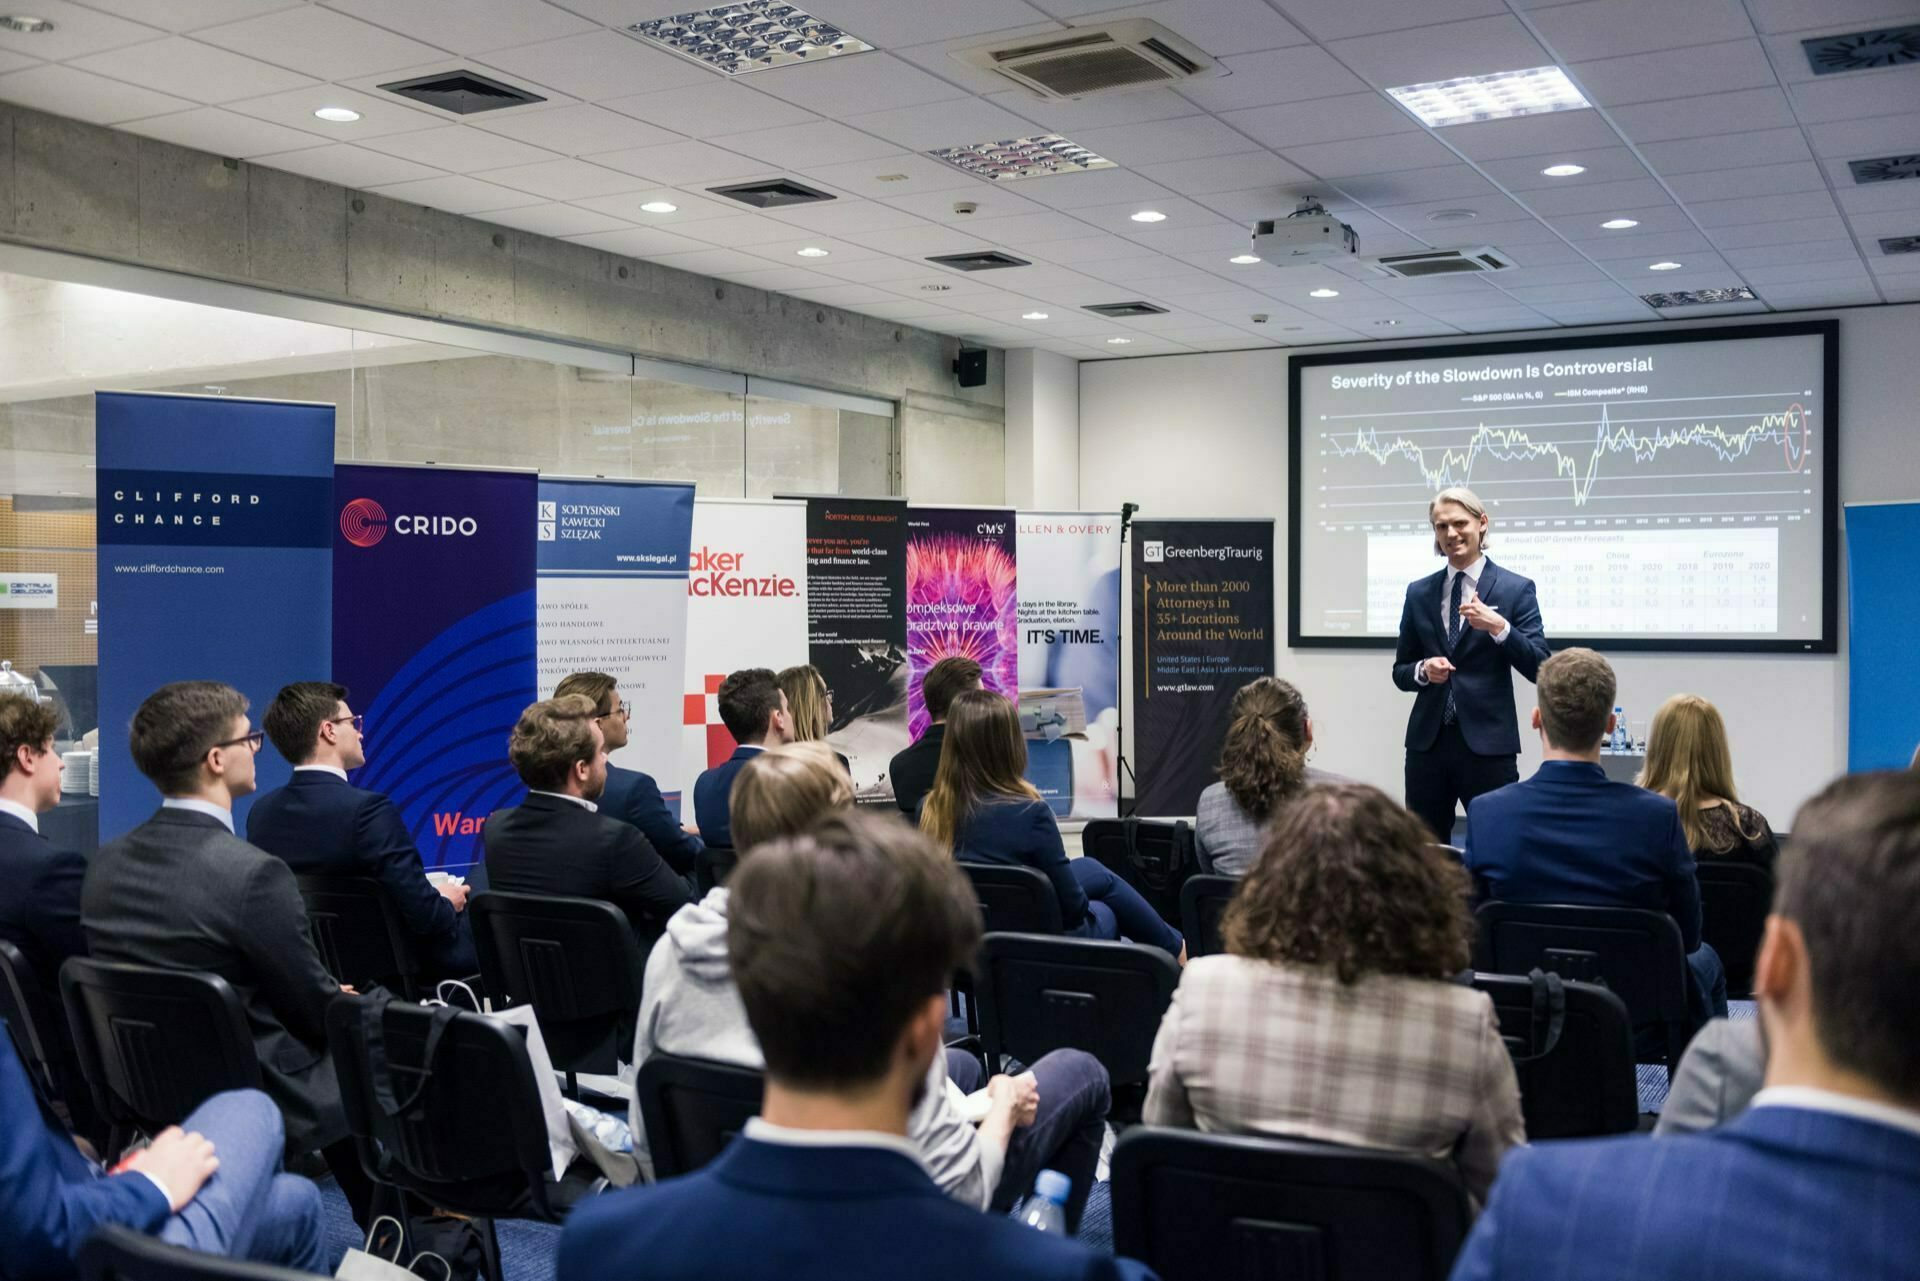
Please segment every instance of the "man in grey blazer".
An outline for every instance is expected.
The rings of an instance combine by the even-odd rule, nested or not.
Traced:
[[[233,834],[233,801],[255,790],[254,760],[263,736],[250,725],[247,700],[231,686],[208,680],[166,684],[143,702],[131,722],[130,747],[134,762],[163,795],[161,806],[143,825],[101,846],[89,863],[82,890],[81,917],[92,957],[99,960],[218,974],[234,987],[246,1011],[266,1091],[282,1112],[289,1153],[321,1150],[364,1228],[372,1191],[348,1139],[337,1079],[326,1049],[325,1011],[341,989],[326,971],[308,935],[304,905],[290,866]]]

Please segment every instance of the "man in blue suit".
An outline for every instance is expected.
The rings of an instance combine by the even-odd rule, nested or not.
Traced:
[[[1428,509],[1437,553],[1447,558],[1447,567],[1408,586],[1392,674],[1398,688],[1417,694],[1405,737],[1405,795],[1407,807],[1424,820],[1440,842],[1451,842],[1456,805],[1516,780],[1519,736],[1511,673],[1533,680],[1549,653],[1532,580],[1495,566],[1484,555],[1489,519],[1483,505],[1469,489],[1449,487],[1435,496]]]
[[[1668,913],[1679,927],[1700,1004],[1726,1016],[1726,986],[1720,958],[1701,938],[1701,905],[1695,866],[1674,802],[1658,793],[1607,778],[1599,762],[1601,746],[1614,727],[1615,675],[1606,660],[1590,649],[1573,648],[1553,655],[1539,669],[1532,725],[1541,735],[1544,761],[1535,776],[1478,797],[1469,806],[1464,860],[1483,900],[1644,908]],[[1705,1010],[1696,1008],[1696,1022],[1705,1023]]]
[[[703,841],[682,827],[666,804],[655,779],[644,772],[615,765],[608,761],[606,786],[597,801],[599,813],[636,827],[675,872],[691,878]],[[579,672],[568,675],[556,687],[555,698],[575,693],[588,698],[595,706],[595,716],[602,729],[608,756],[630,744],[630,708],[623,703],[614,676],[599,672]]]
[[[1920,1063],[1920,932],[1920,775],[1893,773],[1841,777],[1801,809],[1777,868],[1778,886],[1753,979],[1769,1049],[1765,1085],[1745,1113],[1712,1131],[1684,1137],[1549,1143],[1508,1153],[1487,1206],[1456,1264],[1452,1281],[1550,1277],[1560,1281],[1690,1281],[1711,1276],[1766,1281],[1915,1277],[1920,1270]]]
[[[738,746],[727,760],[701,773],[694,788],[696,822],[705,844],[731,849],[730,794],[733,781],[742,765],[756,753],[792,741],[793,727],[789,704],[771,669],[757,668],[734,671],[722,683],[716,696],[722,721]]]
[[[727,955],[739,996],[767,1067],[762,1112],[719,1157],[695,1174],[597,1199],[574,1210],[561,1237],[557,1281],[710,1281],[794,1281],[825,1276],[844,1281],[976,1281],[1116,1281],[1145,1272],[1056,1236],[1033,1232],[1004,1216],[983,1214],[942,1194],[907,1137],[909,1116],[935,1056],[943,1052],[947,984],[979,945],[979,915],[973,893],[951,858],[895,818],[837,812],[802,836],[758,844],[729,880]]]
[[[247,840],[302,873],[370,878],[381,882],[396,907],[430,977],[464,977],[479,969],[469,923],[464,914],[468,891],[464,885],[446,884],[436,888],[426,877],[423,860],[398,808],[385,795],[351,785],[347,773],[366,764],[363,718],[351,712],[345,686],[326,682],[297,682],[281,689],[263,717],[263,728],[278,752],[295,765],[289,784],[257,798],[247,817]]]

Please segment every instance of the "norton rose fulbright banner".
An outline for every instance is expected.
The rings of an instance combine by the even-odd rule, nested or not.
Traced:
[[[848,757],[857,797],[870,803],[893,799],[889,769],[892,757],[908,745],[906,713],[908,676],[906,610],[906,501],[811,496],[806,503],[809,651],[811,664],[822,673],[835,701],[829,744]]]

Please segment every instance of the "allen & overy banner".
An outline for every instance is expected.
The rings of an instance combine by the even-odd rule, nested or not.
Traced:
[[[1133,734],[1136,781],[1135,812],[1144,816],[1193,815],[1199,794],[1212,781],[1234,694],[1246,682],[1274,672],[1273,522],[1260,520],[1155,520],[1134,522],[1132,544]]]
[[[909,663],[908,738],[918,740],[930,723],[920,687],[927,672],[937,662],[948,657],[969,657],[981,665],[983,687],[1017,699],[1019,687],[1015,513],[1005,509],[912,507],[906,517],[906,632]]]
[[[1118,812],[1117,744],[1120,667],[1120,519],[1115,513],[1021,512],[1017,516],[1019,559],[1019,690],[1029,752],[1028,777],[1061,818],[1115,817]]]
[[[811,497],[806,500],[807,607],[810,663],[821,672],[834,696],[834,716],[828,742],[848,758],[858,799],[872,802],[892,799],[893,791],[888,771],[892,756],[908,745],[906,714],[908,673],[905,599],[907,512],[905,500]]]
[[[111,840],[150,816],[161,797],[132,764],[128,727],[138,705],[162,684],[185,679],[219,680],[235,686],[249,699],[255,725],[282,684],[325,678],[330,669],[334,406],[214,397],[102,392],[96,395],[98,598],[105,624],[99,637],[100,838]],[[290,777],[291,765],[269,750],[255,760],[259,791],[278,786]],[[241,798],[235,818],[242,832],[249,798]]]
[[[520,711],[536,698],[536,478],[533,473],[427,466],[340,464],[334,481],[338,515],[334,556],[333,679],[349,687],[353,708],[365,716],[368,762],[355,775],[357,785],[386,793],[400,809],[428,867],[459,871],[481,859],[481,828],[492,810],[518,802],[525,790],[506,755],[509,736]]]
[[[602,671],[616,678],[629,715],[629,744],[612,755],[612,763],[651,775],[671,807],[690,778],[682,779],[682,756],[676,736],[661,731],[677,722],[686,659],[688,562],[695,493],[692,484],[543,478],[538,482],[537,544],[539,697],[549,697],[560,680],[575,671]]]

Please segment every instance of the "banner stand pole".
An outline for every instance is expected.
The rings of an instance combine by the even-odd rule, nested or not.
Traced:
[[[1120,817],[1131,817],[1137,796],[1128,796],[1125,784],[1131,780],[1137,795],[1137,781],[1127,757],[1124,725],[1126,696],[1126,681],[1117,681],[1115,704],[1116,720],[1116,810]],[[1131,573],[1126,553],[1128,533],[1133,516],[1139,509],[1139,504],[1123,501],[1120,510],[1120,568],[1123,579]],[[1125,632],[1129,609],[1123,605],[1116,612],[1116,628],[1119,662],[1124,664],[1127,654]]]

